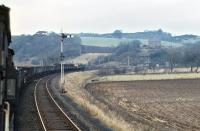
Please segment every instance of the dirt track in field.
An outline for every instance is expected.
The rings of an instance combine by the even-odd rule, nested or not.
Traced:
[[[114,112],[132,125],[134,130],[142,130],[146,129],[153,130],[188,130],[200,130],[200,79],[194,79],[190,80],[166,80],[144,81],[115,82],[91,83],[86,86],[86,89],[98,100],[107,105],[105,110],[110,110]]]

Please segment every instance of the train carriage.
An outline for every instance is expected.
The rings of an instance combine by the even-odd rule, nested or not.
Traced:
[[[9,128],[9,121],[11,117],[10,116],[10,112],[14,110],[9,110],[15,105],[13,105],[15,98],[16,95],[14,89],[15,91],[16,81],[16,71],[14,68],[13,62],[12,61],[12,57],[14,54],[13,50],[8,48],[11,42],[10,22],[9,15],[9,13],[10,9],[2,5],[1,7],[0,5],[0,80],[1,78],[0,83],[0,130],[4,130]]]

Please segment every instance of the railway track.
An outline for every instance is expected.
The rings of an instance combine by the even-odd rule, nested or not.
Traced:
[[[35,103],[40,120],[44,131],[51,131],[55,130],[64,131],[81,131],[80,129],[67,115],[58,104],[52,96],[51,92],[49,91],[48,82],[52,77],[48,77],[50,76],[46,77],[45,77],[39,80],[35,86],[34,95]]]

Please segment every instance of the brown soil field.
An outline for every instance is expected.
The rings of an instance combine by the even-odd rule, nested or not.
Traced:
[[[100,101],[105,105],[103,109],[108,112],[112,111],[115,112],[118,117],[122,117],[124,120],[132,125],[131,129],[138,130],[162,130],[166,131],[170,130],[183,130],[187,131],[192,130],[200,130],[200,79],[183,79],[181,80],[161,80],[139,81],[113,82],[104,82],[90,83],[85,86],[86,90],[99,101]]]

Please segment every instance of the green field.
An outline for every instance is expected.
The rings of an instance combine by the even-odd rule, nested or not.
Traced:
[[[123,38],[124,39],[111,38],[95,37],[81,37],[82,43],[84,45],[96,46],[107,47],[116,46],[120,44],[120,42],[123,42],[130,41],[133,39],[129,39]]]
[[[112,38],[96,37],[81,37],[82,43],[84,45],[96,46],[105,47],[117,46],[118,45],[122,42],[126,42],[128,41],[135,40],[133,39],[124,38],[120,39],[116,38]],[[181,44],[169,42],[163,41],[160,43],[164,46],[181,46]],[[148,40],[146,39],[137,39],[140,40],[143,44],[147,44],[148,42]]]

